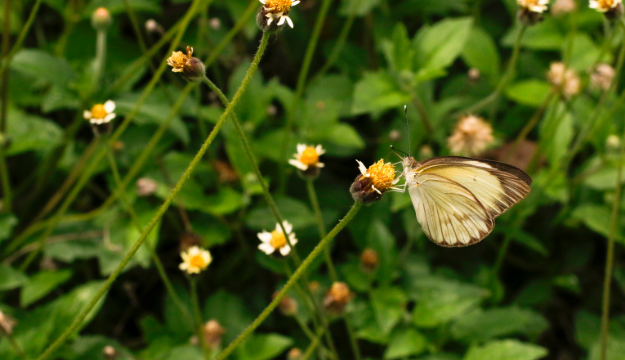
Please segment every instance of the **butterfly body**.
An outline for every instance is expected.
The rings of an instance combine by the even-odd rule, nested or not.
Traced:
[[[452,156],[432,158],[419,163],[412,157],[405,157],[402,162],[405,181],[404,190],[408,190],[419,222],[429,239],[441,246],[452,247],[466,246],[479,242],[489,234],[494,227],[494,219],[522,199],[530,192],[531,178],[523,171],[511,165],[499,162]]]

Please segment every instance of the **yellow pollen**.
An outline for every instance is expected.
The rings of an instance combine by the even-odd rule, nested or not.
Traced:
[[[104,107],[104,105],[100,104],[95,104],[91,110],[92,118],[97,119],[104,119],[108,114]]]
[[[300,158],[300,162],[308,166],[317,164],[319,160],[319,155],[316,150],[316,148],[309,146],[307,146],[305,150],[302,153]]]
[[[395,171],[394,166],[390,163],[384,163],[384,160],[381,159],[376,163],[374,165],[370,166],[367,172],[369,175],[374,186],[377,190],[383,191],[391,187],[395,179]]]
[[[614,0],[598,0],[597,2],[598,4],[598,8],[603,9],[608,9],[612,7],[614,2]]]
[[[276,230],[275,230],[271,232],[272,239],[269,242],[271,246],[275,249],[279,249],[287,245],[286,237],[283,233]]]
[[[270,12],[275,14],[276,13],[281,13],[286,16],[289,12],[291,7],[292,1],[290,0],[267,0],[265,4],[265,9],[271,9]]]
[[[198,254],[193,256],[189,259],[189,263],[191,267],[193,267],[203,269],[206,267],[206,263],[203,258],[201,254]]]

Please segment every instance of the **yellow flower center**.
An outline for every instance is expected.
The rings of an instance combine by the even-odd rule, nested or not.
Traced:
[[[104,119],[108,114],[104,107],[104,105],[100,104],[95,104],[91,110],[92,118],[97,119]]]
[[[598,8],[601,9],[607,9],[612,8],[614,1],[615,0],[599,0],[597,1],[598,5]]]
[[[375,188],[381,191],[383,191],[391,187],[395,179],[395,171],[394,166],[390,163],[385,163],[382,159],[370,167],[367,172],[369,174]]]
[[[307,146],[305,150],[302,153],[300,158],[300,162],[308,166],[317,164],[319,160],[319,155],[314,147],[310,146]]]
[[[289,12],[291,7],[292,1],[290,0],[267,0],[265,4],[265,8],[271,12],[274,13],[281,13],[286,16]]]
[[[275,249],[279,249],[287,245],[286,237],[285,236],[282,232],[275,230],[271,232],[272,239],[269,242],[271,246]]]
[[[198,254],[193,256],[189,259],[189,263],[191,267],[197,268],[204,269],[207,265],[202,256],[202,254]]]

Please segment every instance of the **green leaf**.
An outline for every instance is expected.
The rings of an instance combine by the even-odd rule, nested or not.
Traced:
[[[496,45],[491,36],[484,30],[477,27],[473,27],[470,32],[465,46],[462,52],[462,57],[466,64],[471,67],[480,70],[480,73],[492,77],[496,76],[499,72],[500,60]]]
[[[374,112],[381,112],[388,109],[402,106],[410,101],[410,95],[400,89],[394,80],[390,76],[383,72],[366,73],[359,82],[355,85],[353,102],[352,107],[352,115]]]
[[[67,87],[71,83],[76,80],[76,74],[67,61],[61,58],[53,56],[45,51],[34,49],[21,49],[14,57],[10,65],[12,69],[17,70],[34,78],[44,80],[56,85]]]
[[[557,286],[570,291],[576,294],[581,294],[581,289],[579,279],[575,274],[570,274],[566,275],[562,275],[558,276],[553,279],[553,283]]]
[[[396,73],[399,73],[404,70],[411,71],[414,63],[415,50],[411,47],[411,43],[405,25],[400,22],[395,25],[392,41],[385,40],[382,44],[386,59],[390,65],[391,70]]]
[[[283,219],[292,224],[295,229],[302,228],[315,224],[315,220],[313,214],[306,204],[296,199],[285,197],[276,197],[276,203]],[[245,221],[246,225],[255,230],[265,230],[272,231],[276,226],[276,219],[268,206],[264,205],[255,208],[249,212]]]
[[[561,30],[561,26],[558,21],[550,17],[546,17],[543,22],[527,27],[521,40],[522,47],[535,50],[560,50],[566,42]],[[516,41],[521,30],[521,25],[517,23],[516,25],[509,30],[502,40],[502,42],[505,46],[512,47]]]
[[[346,123],[337,123],[329,129],[326,129],[327,133],[327,137],[326,139],[329,143],[342,147],[357,150],[363,149],[365,146],[365,142],[357,131],[350,125]],[[328,150],[330,154],[336,153],[336,150],[332,151]]]
[[[346,0],[341,2],[339,14],[347,16],[352,15],[361,17],[369,13],[372,9],[380,4],[381,0]]]
[[[587,350],[591,347],[594,342],[598,339],[601,332],[601,318],[591,313],[584,310],[580,310],[575,315],[575,339],[581,347]]]
[[[379,288],[374,290],[370,293],[371,305],[377,322],[380,328],[383,332],[388,334],[401,319],[403,316],[406,308],[407,298],[400,288]]]
[[[567,110],[565,105],[561,103],[557,103],[550,106],[544,119],[539,128],[540,134],[540,142],[541,148],[546,154],[548,159],[551,164],[556,164],[560,162],[566,154],[570,144],[573,139],[573,117]]]
[[[618,169],[614,167],[604,167],[595,172],[592,173],[586,177],[583,184],[595,190],[602,191],[612,190],[616,188]],[[625,178],[621,178],[621,184],[625,184]]]
[[[505,92],[508,98],[520,104],[536,107],[540,106],[551,91],[551,85],[544,81],[534,80],[525,80],[510,85],[506,88]]]
[[[241,298],[221,290],[220,290],[207,299],[204,306],[204,319],[216,319],[227,331],[223,336],[224,343],[230,343],[254,320],[254,316],[249,312]]]
[[[35,274],[23,288],[20,295],[20,302],[22,307],[26,307],[40,299],[56,288],[70,279],[72,275],[72,271],[68,269],[57,271],[43,271]]]
[[[457,320],[451,327],[451,333],[454,338],[469,343],[476,341],[480,342],[504,336],[520,334],[535,338],[548,328],[548,324],[542,315],[538,314],[532,310],[515,307],[492,309],[484,311],[480,310],[476,310]]]
[[[11,145],[7,151],[7,155],[14,155],[34,150],[39,151],[48,151],[54,148],[61,143],[63,136],[63,131],[58,125],[51,121],[37,116],[28,114],[14,109],[9,109],[7,121],[7,132],[11,140]]]
[[[623,354],[625,354],[625,339],[614,336],[611,333],[608,339],[607,350],[607,354],[606,359],[617,359],[622,358]],[[593,345],[590,350],[588,360],[602,360],[601,351],[601,343],[598,339]]]
[[[404,358],[410,356],[419,354],[425,351],[426,345],[427,344],[426,339],[420,332],[412,328],[408,328],[404,329],[399,329],[393,332],[387,349],[384,354],[384,358],[387,359]]]
[[[515,340],[503,340],[486,343],[482,346],[472,347],[462,360],[536,360],[542,358],[548,354],[547,349],[537,345],[525,343]]]
[[[572,42],[572,46],[570,50],[568,49],[571,45],[569,41],[563,42],[562,45],[562,53],[565,54],[570,51],[569,57],[570,61],[568,65],[569,67],[578,71],[586,71],[594,65],[599,57],[601,52],[598,46],[596,46],[588,34],[579,32],[576,32]]]
[[[8,265],[0,264],[0,291],[4,291],[9,290],[20,287],[28,283],[28,277],[20,271],[14,269]]]
[[[417,34],[413,42],[413,45],[417,55],[417,63],[419,69],[444,69],[451,65],[464,49],[470,34],[473,20],[470,18],[454,18],[440,21],[430,27],[423,27]]]
[[[265,334],[261,335],[254,335],[249,338],[236,350],[238,360],[268,360],[278,356],[291,346],[293,343],[292,339],[276,334]]]
[[[13,228],[18,223],[18,219],[14,215],[10,214],[0,214],[0,244],[5,240],[11,236]]]
[[[372,221],[368,228],[367,237],[367,246],[373,249],[378,253],[379,259],[379,266],[376,275],[377,280],[383,285],[389,285],[397,275],[397,251],[395,238],[386,226],[379,220],[377,219]]]
[[[601,234],[607,238],[609,234],[611,211],[606,205],[586,204],[582,204],[573,211],[572,217],[581,221],[590,229],[597,233]],[[623,240],[622,233],[618,233],[617,238]]]

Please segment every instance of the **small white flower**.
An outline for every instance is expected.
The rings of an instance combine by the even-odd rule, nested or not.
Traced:
[[[186,271],[189,274],[198,274],[202,271],[205,270],[212,261],[212,257],[209,251],[202,249],[197,246],[193,246],[186,252],[182,252],[181,255],[183,262],[179,266],[180,270]]]
[[[541,13],[547,10],[549,4],[549,0],[517,0],[517,3],[520,7],[536,13]]]
[[[315,147],[304,144],[298,144],[297,149],[298,153],[294,154],[296,159],[290,159],[288,163],[292,165],[303,171],[307,170],[311,167],[321,168],[324,167],[324,163],[319,162],[319,156],[325,153],[325,151],[320,144]]]
[[[593,9],[595,9],[599,12],[607,12],[617,7],[618,5],[622,3],[622,0],[590,0],[589,3],[589,7]]]
[[[277,250],[278,250],[282,256],[287,256],[290,252],[291,249],[282,230],[278,222],[274,231],[270,232],[264,231],[257,234],[258,238],[262,241],[258,248],[269,256]],[[298,240],[292,230],[292,225],[287,221],[283,221],[283,226],[289,237],[290,243],[294,246],[298,241]]]
[[[87,120],[92,124],[100,125],[109,122],[117,116],[113,112],[116,107],[115,103],[111,100],[107,100],[104,104],[97,104],[92,107],[91,111],[87,110],[83,111],[83,117]]]
[[[294,26],[292,21],[288,15],[291,7],[296,5],[301,2],[298,0],[258,0],[264,5],[264,9],[267,13],[266,14],[267,20],[266,24],[267,26],[271,25],[276,20],[278,26],[282,26],[286,21],[291,28],[295,27]]]

